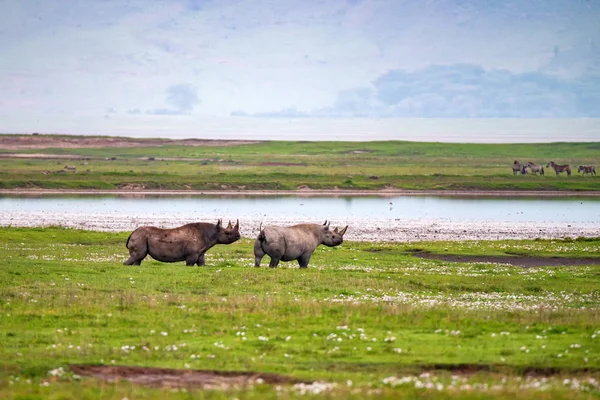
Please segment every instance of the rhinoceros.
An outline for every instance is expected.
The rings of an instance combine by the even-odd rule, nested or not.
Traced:
[[[271,259],[269,266],[273,268],[277,267],[280,260],[285,261],[289,261],[298,260],[299,268],[306,268],[315,249],[321,244],[331,247],[340,245],[343,241],[343,236],[346,232],[348,225],[339,232],[337,227],[332,232],[329,228],[329,225],[326,220],[323,225],[315,224],[300,224],[288,227],[270,226],[260,229],[260,233],[254,243],[255,267],[260,267],[260,262],[265,255],[269,255]]]
[[[217,244],[230,244],[240,239],[239,228],[239,219],[233,228],[231,223],[224,229],[220,218],[216,224],[206,223],[190,223],[177,228],[169,229],[163,229],[151,226],[140,227],[133,231],[127,240],[126,246],[129,250],[130,256],[123,264],[128,265],[140,265],[142,261],[148,254],[156,260],[164,262],[172,262],[185,261],[187,266],[192,266],[196,264],[200,266],[205,265],[205,252]]]

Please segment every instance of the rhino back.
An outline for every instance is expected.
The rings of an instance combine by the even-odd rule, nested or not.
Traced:
[[[279,248],[283,250],[283,255],[282,260],[287,261],[294,260],[304,253],[308,252],[312,253],[319,243],[313,232],[310,229],[306,230],[304,225],[299,226],[283,227],[274,226],[265,228],[266,246],[265,250],[268,254],[270,250]]]
[[[189,254],[203,252],[207,250],[209,243],[207,243],[206,236],[209,236],[207,230],[208,226],[198,226],[199,224],[188,224],[177,228],[164,229],[153,227],[145,227],[144,231],[148,245],[148,253],[156,260],[167,262],[184,261]]]

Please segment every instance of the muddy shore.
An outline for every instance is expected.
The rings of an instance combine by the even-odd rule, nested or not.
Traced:
[[[370,219],[351,218],[332,221],[332,226],[350,225],[345,239],[353,241],[376,241],[409,242],[436,240],[489,240],[512,239],[532,239],[539,238],[548,239],[569,237],[574,238],[581,236],[588,237],[600,236],[600,227],[590,224],[562,224],[530,222],[462,221],[463,222],[417,219]],[[139,226],[148,225],[163,227],[176,227],[190,222],[203,221],[216,221],[217,217],[240,219],[240,230],[243,237],[255,238],[260,224],[290,225],[302,222],[321,222],[280,215],[269,216],[252,214],[231,216],[195,215],[193,219],[188,216],[172,211],[157,213],[122,214],[118,213],[87,213],[75,211],[52,212],[46,211],[29,212],[19,211],[0,211],[0,226],[27,227],[61,226],[80,229],[104,231],[131,231]]]
[[[80,189],[75,190],[63,189],[0,189],[0,195],[29,196],[60,195],[112,195],[122,197],[140,198],[147,196],[178,196],[182,197],[189,196],[277,196],[368,196],[381,197],[404,196],[454,196],[505,197],[558,197],[583,196],[600,197],[600,191],[565,191],[513,190],[409,190],[401,189],[361,190],[331,189],[321,190],[308,188],[295,190],[114,190]]]
[[[347,240],[360,241],[382,241],[409,242],[435,240],[478,240],[575,238],[600,236],[600,227],[591,223],[568,223],[496,221],[450,221],[435,219],[369,219],[352,217],[333,221],[332,225],[342,226],[349,225]],[[302,217],[290,215],[263,215],[249,211],[244,215],[185,215],[175,210],[168,210],[158,213],[140,212],[132,215],[115,212],[88,213],[74,210],[25,212],[16,210],[0,209],[0,226],[30,227],[39,226],[56,226],[103,231],[130,231],[140,226],[149,225],[164,227],[174,227],[197,221],[212,221],[218,218],[240,218],[241,236],[252,238],[256,236],[260,224],[290,225],[303,222],[323,222],[319,221],[307,221]],[[253,196],[379,196],[383,197],[431,195],[458,196],[536,196],[540,197],[559,196],[600,196],[600,192],[589,193],[573,192],[507,191],[418,191],[396,190],[367,191],[326,190],[270,191],[130,191],[90,190],[0,190],[0,195],[33,197],[49,195],[113,195],[121,197],[142,198],[148,196]]]

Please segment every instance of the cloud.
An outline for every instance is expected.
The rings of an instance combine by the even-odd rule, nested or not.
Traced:
[[[600,73],[599,29],[600,9],[596,0],[574,2],[527,0],[508,0],[504,2],[482,2],[475,0],[429,0],[425,2],[348,0],[274,2],[270,0],[219,2],[212,0],[114,0],[95,2],[76,0],[69,2],[32,0],[0,1],[0,39],[3,55],[0,67],[0,92],[5,105],[0,115],[19,115],[25,127],[32,120],[59,114],[64,118],[79,118],[90,113],[104,114],[108,105],[123,114],[183,114],[226,116],[233,110],[292,118],[338,116],[514,115],[589,115],[598,111],[593,81],[576,88],[574,79]],[[571,89],[551,89],[552,82],[531,83],[529,77],[514,75],[530,71],[561,77],[557,83]],[[481,80],[474,85],[461,81],[462,88],[450,86],[451,74]],[[529,84],[543,99],[537,111],[530,103]],[[170,85],[188,83],[172,93],[164,92]],[[522,88],[512,97],[509,88],[515,85]],[[35,106],[21,107],[19,102],[38,102]],[[502,68],[511,71],[502,76]]]
[[[185,115],[190,114],[197,105],[201,103],[194,86],[187,84],[176,84],[178,85],[173,85],[167,88],[165,102],[172,108],[161,108],[149,110],[146,111],[147,114],[158,115]]]
[[[539,72],[513,73],[507,70],[487,70],[478,65],[466,64],[436,65],[413,71],[393,70],[380,76],[369,85],[339,92],[333,105],[306,112],[291,109],[251,115],[262,117],[415,117],[504,118],[600,117],[600,75],[591,75],[580,78],[563,78]]]

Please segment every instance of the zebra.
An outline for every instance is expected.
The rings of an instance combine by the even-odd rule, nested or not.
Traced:
[[[513,173],[513,175],[517,175],[519,173],[524,174],[522,175],[527,174],[527,166],[521,163],[517,160],[514,160],[512,167]]]
[[[587,174],[596,175],[596,171],[594,166],[582,166],[580,165],[577,172],[580,173],[582,170],[584,176]]]
[[[556,175],[558,175],[562,172],[566,172],[569,177],[571,174],[571,169],[570,165],[566,164],[560,165],[557,164],[552,161],[550,161],[546,166],[547,168],[552,167],[555,171]]]
[[[527,165],[531,171],[534,175],[538,173],[539,171],[540,175],[544,175],[544,169],[543,165],[537,165],[529,161],[528,160]]]

